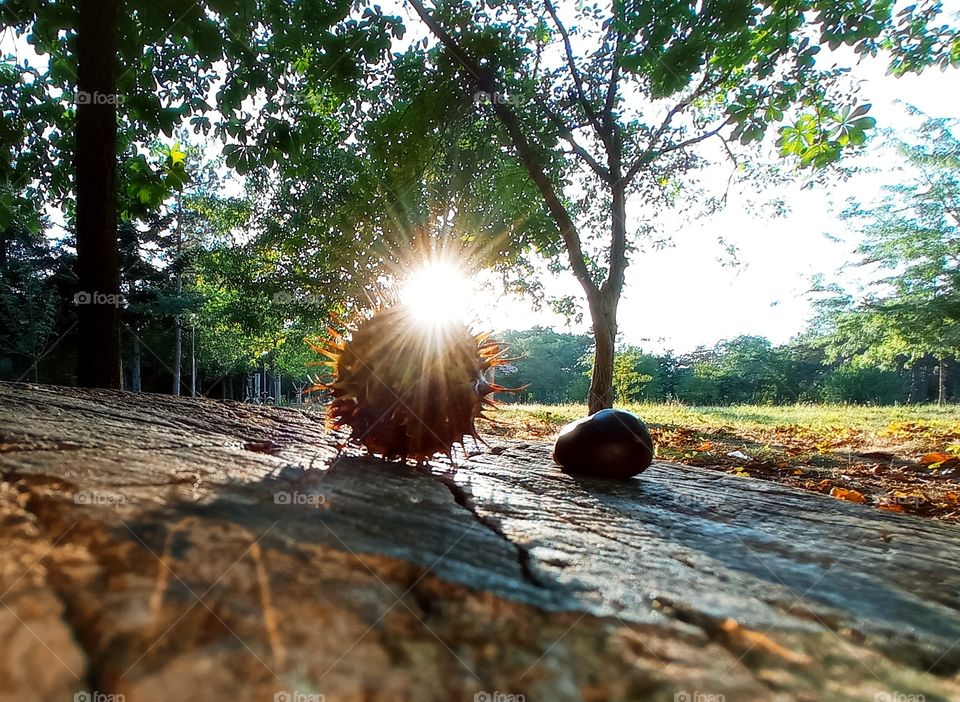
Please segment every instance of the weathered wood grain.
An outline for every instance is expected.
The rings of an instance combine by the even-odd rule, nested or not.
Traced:
[[[4,536],[0,574],[0,699],[70,700],[78,690],[118,695],[131,702],[187,697],[217,700],[342,700],[469,700],[480,694],[524,695],[527,700],[709,700],[871,700],[923,695],[926,701],[960,699],[960,529],[751,480],[663,463],[627,483],[577,479],[560,472],[549,460],[549,446],[497,441],[455,461],[416,468],[342,452],[316,416],[305,412],[150,395],[0,383],[0,521]]]

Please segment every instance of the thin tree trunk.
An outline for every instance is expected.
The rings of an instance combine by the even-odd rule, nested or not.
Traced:
[[[191,397],[197,397],[197,371],[196,358],[195,335],[195,325],[191,325]]]
[[[77,27],[77,49],[76,142],[75,157],[77,200],[76,208],[77,270],[80,292],[87,297],[87,304],[78,304],[78,352],[77,381],[80,386],[118,388],[122,387],[120,347],[118,247],[117,236],[116,187],[117,135],[115,68],[117,0],[80,0]]]
[[[910,375],[911,379],[909,392],[907,400],[907,404],[914,404],[918,402],[919,388],[919,362],[915,362],[911,368]]]
[[[946,402],[945,362],[945,359],[941,356],[938,360],[938,400],[937,402],[938,406],[943,406]]]
[[[181,373],[180,369],[182,360],[182,332],[180,324],[180,318],[178,314],[174,319],[175,324],[174,331],[174,351],[173,372],[172,395],[180,396]]]
[[[180,396],[182,355],[182,336],[181,317],[178,311],[174,318],[174,347],[173,380],[172,395]],[[179,306],[182,293],[182,263],[181,259],[182,253],[182,232],[181,227],[182,213],[181,209],[182,198],[178,197],[177,220],[175,235],[176,239],[175,280],[177,304]]]
[[[133,392],[142,392],[141,350],[139,339],[135,334],[132,341],[131,378],[131,388]]]

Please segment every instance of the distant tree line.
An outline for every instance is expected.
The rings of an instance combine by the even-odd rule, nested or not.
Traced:
[[[676,401],[692,405],[775,404],[814,402],[874,404],[921,403],[939,399],[939,361],[932,356],[918,359],[910,368],[887,369],[840,360],[830,360],[830,339],[805,337],[782,346],[773,346],[769,340],[756,336],[741,336],[684,354],[669,352],[653,354],[634,346],[621,346],[617,353],[614,372],[614,389],[616,403]],[[518,372],[498,378],[502,385],[525,388],[512,396],[502,397],[506,402],[575,403],[586,402],[591,348],[589,337],[538,327],[524,331],[509,331],[501,336],[511,347],[511,355],[525,357],[515,363]],[[960,382],[945,380],[948,401],[958,401]]]

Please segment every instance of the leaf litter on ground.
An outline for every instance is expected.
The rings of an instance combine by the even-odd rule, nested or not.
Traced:
[[[890,511],[960,523],[960,407],[911,406],[907,407],[867,407],[827,405],[696,407],[668,404],[625,405],[647,423],[657,445],[657,459],[724,472],[736,476],[767,480]],[[562,425],[587,413],[583,405],[529,405],[501,404],[497,424],[483,423],[481,433],[521,439],[552,441]]]

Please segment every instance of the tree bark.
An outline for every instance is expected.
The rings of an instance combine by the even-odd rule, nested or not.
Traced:
[[[78,352],[77,381],[80,386],[118,388],[122,385],[120,346],[118,248],[117,237],[116,188],[117,135],[116,130],[116,28],[117,0],[81,0],[78,13],[77,42],[76,148],[75,153],[76,183],[77,269],[80,293],[86,299],[78,299]]]
[[[196,351],[195,338],[195,325],[191,325],[191,345],[190,349],[191,359],[191,397],[197,397],[197,387],[198,389],[197,378]]]
[[[174,354],[172,388],[172,395],[180,396],[182,355],[182,337],[181,316],[178,311],[174,318]],[[177,221],[175,234],[176,238],[175,280],[177,304],[179,306],[182,293],[182,271],[181,267],[182,247],[182,236],[181,223],[182,213],[181,209],[182,199],[178,197]]]
[[[908,404],[914,404],[918,402],[920,379],[919,362],[914,362],[910,371],[910,386],[907,401]]]
[[[595,349],[594,361],[587,409],[591,415],[600,410],[612,407],[614,402],[613,375],[616,336],[618,331],[617,312],[624,281],[626,262],[626,187],[619,177],[612,185],[610,269],[607,281],[601,286],[596,302],[591,304]],[[618,178],[620,168],[619,158],[611,158],[610,171]],[[614,144],[618,143],[616,137],[612,137]],[[590,291],[586,290],[589,299]]]
[[[946,402],[945,364],[945,359],[941,356],[938,360],[938,398],[937,402],[938,406],[943,406]]]
[[[141,350],[139,338],[135,335],[132,340],[131,378],[131,388],[133,392],[142,392]]]
[[[588,411],[591,415],[599,411],[613,406],[613,370],[617,329],[615,306],[611,304],[611,300],[600,294],[595,304],[590,305],[592,318],[595,349],[588,400]]]

